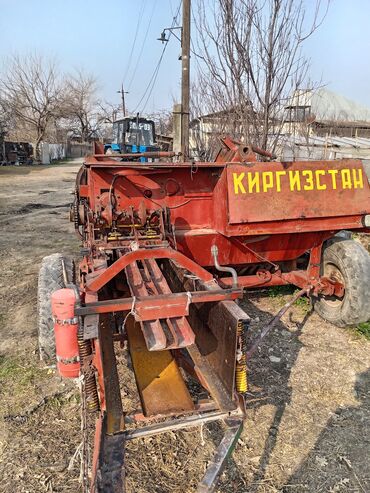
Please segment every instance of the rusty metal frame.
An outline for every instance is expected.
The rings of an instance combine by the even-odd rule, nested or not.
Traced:
[[[132,430],[126,430],[125,432],[126,440],[130,440],[138,438],[149,437],[157,435],[167,431],[175,431],[194,426],[198,426],[204,424],[233,417],[241,419],[243,416],[239,409],[228,412],[223,412],[218,410],[200,413],[194,413],[191,415],[183,418],[173,419],[169,419],[161,423],[156,423]]]
[[[213,398],[217,403],[221,410],[230,410],[235,408],[234,380],[235,372],[236,332],[238,324],[241,320],[249,322],[249,317],[234,301],[225,300],[218,302],[215,310],[208,304],[190,305],[189,322],[195,333],[197,343],[186,348],[189,355],[194,364],[194,373],[200,376],[199,381],[204,383]],[[176,292],[183,289],[187,289],[191,286],[214,293],[219,289],[216,283],[207,285],[198,280],[191,279],[185,275],[184,271],[172,262],[166,262],[163,268],[172,291]],[[225,340],[234,348],[232,359],[228,357],[224,352]],[[179,359],[184,361],[183,357]]]
[[[213,280],[213,276],[205,269],[195,262],[178,251],[168,247],[166,248],[144,249],[136,250],[126,253],[120,258],[95,278],[86,283],[85,288],[88,291],[98,291],[131,263],[139,260],[154,259],[171,259],[205,282],[209,282]]]
[[[90,493],[125,493],[125,471],[124,467],[125,447],[126,437],[124,432],[113,434],[108,434],[107,429],[107,416],[104,414],[97,419],[96,428],[94,452],[91,484]]]
[[[233,193],[233,173],[262,172],[266,169],[279,170],[285,163],[259,163],[256,153],[268,158],[273,157],[261,149],[226,138],[214,163],[179,163],[175,166],[170,162],[145,163],[116,161],[116,157],[131,158],[128,154],[112,157],[98,152],[85,161],[85,180],[77,179],[78,196],[90,210],[76,226],[83,225],[85,257],[81,264],[84,304],[76,307],[76,315],[91,317],[86,322],[86,333],[94,348],[91,364],[97,371],[101,412],[97,421],[93,465],[93,493],[112,493],[124,491],[124,447],[126,440],[220,420],[226,425],[227,431],[198,489],[198,493],[210,493],[215,487],[217,479],[242,430],[244,403],[242,394],[236,394],[234,386],[238,341],[237,326],[241,321],[248,327],[249,317],[233,302],[242,295],[242,288],[262,287],[292,284],[301,288],[296,298],[304,292],[342,295],[343,287],[338,281],[320,276],[321,251],[323,242],[342,229],[363,230],[363,216],[368,213],[368,202],[363,192],[357,205],[351,192],[342,197],[331,189],[326,215],[303,213],[316,196],[308,189],[297,197],[297,203],[289,204],[291,215],[283,205],[289,200],[284,193],[279,195],[272,209],[252,206],[262,202],[266,194]],[[130,312],[143,326],[154,319],[157,327],[176,317],[185,318],[194,339],[174,338],[172,355],[178,364],[199,380],[214,400],[189,415],[129,431],[123,427],[131,418],[123,414],[113,342],[124,339],[124,330],[118,337],[109,325],[97,327],[96,318],[115,312]],[[214,268],[214,262],[210,253],[212,247],[219,247],[219,265],[237,267],[254,264],[270,264],[274,269],[261,269],[254,275],[238,277],[238,289],[231,288],[232,278],[221,277],[216,281],[207,268]],[[155,259],[164,259],[163,268],[172,264],[173,274],[155,282],[140,285],[140,273],[151,263],[160,271]],[[129,298],[111,299],[108,283],[124,272],[131,294]],[[154,223],[154,236],[148,233],[151,215],[160,209],[160,224]],[[295,260],[310,252],[307,270],[298,270]],[[171,193],[166,187],[168,179],[178,183],[178,193]],[[136,157],[171,157],[173,153],[147,153]],[[264,336],[282,314],[285,306],[263,331]],[[108,250],[114,251],[115,262],[107,267]],[[119,217],[128,211],[131,217],[130,225]],[[117,201],[113,228],[113,213],[112,190]],[[109,201],[105,204],[100,196],[109,190]],[[143,210],[144,219],[135,224],[134,209],[140,218]],[[135,414],[133,422],[144,421],[146,416]],[[361,163],[348,161],[348,167],[362,167]],[[191,278],[186,278],[183,268],[191,273]],[[260,342],[257,338],[248,356]],[[341,214],[337,214],[336,205],[341,205]],[[194,165],[198,173],[193,181]],[[163,349],[158,343],[152,349]],[[207,405],[216,406],[214,410],[207,409]],[[174,416],[169,413],[160,417]]]
[[[228,458],[229,458],[233,451],[243,430],[243,419],[228,419],[224,421],[227,429],[218,447],[217,448],[213,458],[208,465],[208,466],[203,478],[199,484],[197,489],[197,493],[211,493],[215,490],[219,478],[226,464]]]
[[[319,276],[310,278],[306,270],[299,270],[283,273],[279,271],[273,273],[261,270],[254,275],[238,276],[238,286],[248,289],[255,288],[261,288],[275,286],[281,286],[294,285],[300,288],[303,288],[311,285],[315,287],[315,291],[322,294],[342,296],[343,286],[340,282],[324,277]],[[227,287],[232,285],[232,277],[223,277],[219,279],[221,284]]]
[[[222,421],[226,427],[225,433],[210,462],[202,479],[197,488],[197,493],[210,493],[214,492],[221,474],[226,464],[227,460],[232,453],[243,430],[244,417],[239,408],[233,412],[227,412],[213,411],[206,413],[196,414],[180,419],[167,420],[163,423],[158,423],[134,430],[126,431],[124,434],[126,440],[131,440],[139,438],[145,438],[153,436],[169,431],[174,431],[202,425],[213,422]]]
[[[113,434],[122,431],[124,428],[124,417],[117,369],[112,330],[109,324],[109,320],[105,319],[100,325],[99,332],[100,356],[102,368],[105,402],[105,409],[107,420],[107,434]]]
[[[188,292],[187,300],[184,299],[182,306],[176,306],[166,309],[165,316],[163,310],[154,308],[154,318],[153,315],[153,308],[146,310],[139,314],[135,309],[133,310],[136,321],[140,322],[142,332],[148,349],[151,350],[172,349],[184,347],[194,343],[195,336],[185,316],[188,312],[189,305],[191,300],[191,296]],[[147,297],[160,295],[172,297],[172,293],[165,278],[156,261],[152,259],[142,261],[139,266],[137,262],[126,267],[125,272],[128,285],[133,297]]]
[[[279,269],[274,272],[269,271],[265,269],[260,269],[255,275],[248,275],[238,276],[238,286],[248,289],[249,288],[294,285],[302,289],[307,288],[313,288],[314,295],[322,294],[331,296],[334,295],[341,297],[344,293],[344,288],[343,284],[336,280],[325,277],[320,275],[322,248],[322,242],[318,245],[313,247],[310,252],[310,259],[306,270],[292,270],[288,272],[283,272]],[[233,282],[232,277],[223,277],[218,280],[224,286],[232,286]]]
[[[189,313],[189,305],[210,302],[230,300],[235,300],[241,298],[243,293],[240,287],[235,289],[220,289],[212,291],[197,291],[176,293],[143,297],[129,298],[106,300],[88,303],[83,306],[76,306],[75,313],[79,316],[84,316],[94,314],[99,314],[123,311],[129,311],[134,305],[135,313],[135,318],[139,321],[153,320],[159,318],[164,318],[164,308],[166,317],[176,317],[187,316]]]

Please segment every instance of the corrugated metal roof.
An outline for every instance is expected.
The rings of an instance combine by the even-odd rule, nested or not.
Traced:
[[[302,136],[296,135],[282,135],[279,140],[283,142],[289,143],[297,145],[322,145],[340,147],[350,147],[357,148],[370,149],[370,138],[354,138],[346,137],[330,136],[326,137],[314,136],[309,136],[308,139]]]
[[[307,138],[297,135],[281,135],[278,139],[277,153],[281,159],[287,160],[300,159],[320,159],[351,158],[370,159],[370,139],[366,138],[361,138],[339,137],[338,136],[328,137],[311,136]]]

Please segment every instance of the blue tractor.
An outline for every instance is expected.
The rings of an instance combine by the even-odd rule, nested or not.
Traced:
[[[133,154],[147,152],[156,152],[160,150],[159,146],[155,142],[155,126],[153,121],[144,118],[138,117],[127,117],[113,122],[113,135],[112,142],[104,145],[104,152],[107,154],[124,154],[128,153]],[[140,161],[144,162],[148,161],[148,158],[140,157]],[[130,158],[130,160],[134,160],[134,157]]]

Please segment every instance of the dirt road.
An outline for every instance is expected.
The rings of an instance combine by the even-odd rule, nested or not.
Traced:
[[[266,492],[370,492],[370,342],[348,330],[340,330],[320,320],[303,300],[286,316],[250,364],[250,388],[247,424],[232,460],[222,478],[218,493],[245,492],[261,493]],[[73,456],[80,442],[79,396],[75,386],[60,380],[53,369],[44,367],[38,360],[37,348],[36,295],[38,268],[43,256],[56,252],[78,255],[79,245],[67,217],[74,178],[78,165],[74,164],[29,168],[17,167],[0,168],[0,420],[0,492],[31,493],[52,492],[75,493],[79,491],[79,456]],[[205,428],[158,437],[130,444],[127,457],[128,491],[132,493],[191,493],[200,478],[220,433],[220,429],[215,425]],[[288,297],[275,292],[254,294],[242,303],[253,319],[252,337]]]

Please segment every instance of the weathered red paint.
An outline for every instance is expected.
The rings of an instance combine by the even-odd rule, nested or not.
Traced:
[[[92,303],[87,303],[82,307],[76,309],[76,314],[83,315],[98,313],[106,313],[124,311],[129,311],[134,305],[136,321],[156,320],[155,319],[187,316],[189,313],[189,303],[197,304],[201,303],[231,300],[236,300],[242,296],[242,289],[225,290],[220,289],[215,291],[197,291],[185,293],[175,293],[149,296],[142,298],[138,296],[135,300],[131,298],[103,301]]]
[[[125,254],[118,260],[105,270],[96,278],[86,283],[86,289],[89,291],[97,291],[100,289],[124,269],[128,265],[138,260],[151,259],[171,259],[177,262],[178,264],[192,272],[205,282],[212,281],[213,277],[210,273],[188,258],[179,252],[169,248],[155,248],[157,249],[140,250],[136,250]]]
[[[88,197],[89,207],[105,221],[109,215],[106,211],[107,195],[114,179],[115,210],[120,213],[132,206],[135,211],[144,208],[147,212],[167,207],[175,230],[176,246],[170,234],[166,239],[181,252],[205,268],[214,265],[210,250],[213,243],[218,246],[220,263],[238,265],[264,261],[279,262],[297,258],[341,229],[363,229],[363,216],[370,213],[370,195],[368,182],[360,161],[301,162],[297,163],[258,162],[242,164],[222,163],[133,163],[119,162],[107,159],[102,163],[91,157],[86,162],[88,183],[81,186],[82,197]],[[232,174],[274,172],[325,171],[325,169],[346,170],[362,170],[363,188],[357,188],[329,189],[331,175],[319,176],[319,187],[327,186],[326,190],[286,190],[287,174],[281,177],[281,191],[269,190],[253,194],[246,193],[233,194]],[[103,245],[106,241],[95,233],[94,243]],[[306,183],[301,176],[301,188]]]
[[[370,188],[361,161],[355,160],[296,162],[259,162],[253,150],[267,158],[270,154],[249,146],[242,146],[230,139],[225,139],[223,148],[212,163],[123,162],[111,157],[98,155],[88,157],[78,180],[79,197],[86,205],[83,227],[86,247],[96,253],[81,262],[81,272],[87,274],[82,289],[91,294],[97,293],[121,275],[128,266],[147,259],[171,259],[203,281],[211,282],[218,273],[206,271],[215,264],[211,249],[215,244],[218,248],[218,260],[221,265],[231,265],[241,270],[239,285],[245,287],[265,286],[291,283],[300,287],[311,286],[316,292],[341,293],[342,286],[320,277],[321,245],[341,229],[364,231],[363,220],[365,215],[370,213]],[[168,302],[159,298],[156,307],[144,297],[137,305],[137,314],[145,321],[158,317],[165,306],[170,316],[184,315],[183,300],[178,307],[167,292]],[[129,309],[133,298],[127,298],[94,307],[95,312]],[[103,261],[104,252],[116,251],[115,262]],[[304,259],[305,253],[309,253],[305,268],[297,268],[296,259]],[[242,270],[255,265],[249,275]],[[224,277],[224,285],[230,285],[230,280]]]

